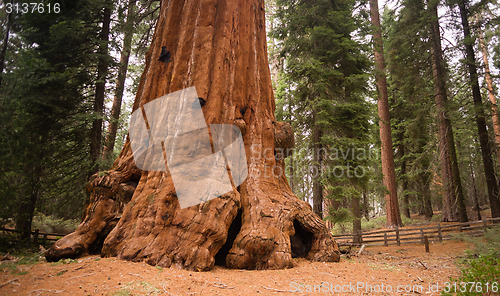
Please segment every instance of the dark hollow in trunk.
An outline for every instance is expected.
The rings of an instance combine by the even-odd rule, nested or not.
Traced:
[[[217,263],[231,268],[248,269],[277,269],[293,267],[291,237],[296,236],[304,246],[300,255],[314,261],[334,262],[340,259],[338,248],[322,219],[313,213],[310,205],[293,194],[284,174],[285,165],[281,155],[294,145],[290,124],[276,122],[274,115],[275,106],[267,57],[264,8],[263,0],[221,0],[213,1],[187,0],[162,1],[160,15],[134,105],[134,110],[159,97],[195,85],[199,97],[206,101],[202,109],[207,124],[233,124],[241,129],[247,157],[248,178],[239,186],[219,197],[188,208],[180,208],[172,178],[168,172],[141,171],[135,165],[128,139],[110,171],[93,174],[87,187],[90,193],[90,202],[85,211],[84,220],[75,231],[55,243],[45,255],[48,261],[83,255],[99,248],[101,239],[105,237],[100,254],[105,257],[113,256],[132,261],[142,261],[163,267],[174,266],[197,271],[209,270]],[[171,60],[168,64],[158,60],[164,46],[171,54]],[[138,180],[137,186],[128,183]]]

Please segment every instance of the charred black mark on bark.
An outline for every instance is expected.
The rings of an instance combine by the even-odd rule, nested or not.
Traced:
[[[202,107],[206,104],[206,100],[202,99],[204,98],[199,97],[198,99],[201,107]]]
[[[168,52],[165,46],[163,46],[159,57],[159,61],[166,63],[169,63],[171,60],[171,54],[169,50]]]

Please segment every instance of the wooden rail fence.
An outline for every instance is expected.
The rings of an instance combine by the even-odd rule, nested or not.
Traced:
[[[453,233],[466,233],[472,236],[482,236],[490,228],[494,226],[496,222],[500,221],[500,217],[462,223],[458,223],[442,225],[438,222],[436,226],[405,228],[397,228],[390,230],[382,230],[372,231],[355,234],[349,234],[333,235],[336,241],[339,246],[354,245],[384,245],[386,246],[395,244],[397,245],[415,243],[419,243],[423,244],[426,237],[428,238],[428,241],[437,241],[441,242],[445,240],[449,240],[454,238]]]
[[[45,243],[47,241],[56,241],[62,237],[66,235],[67,234],[62,234],[46,233],[40,232],[39,229],[36,229],[32,231],[31,232],[30,242],[33,242],[33,244],[37,244],[39,242]],[[2,228],[0,228],[0,231],[7,232],[16,233],[20,233],[20,232],[14,229]]]

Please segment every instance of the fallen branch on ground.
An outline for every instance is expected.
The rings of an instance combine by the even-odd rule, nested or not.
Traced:
[[[419,260],[417,261],[426,269],[428,269],[428,267],[423,263]]]
[[[43,289],[36,289],[38,290],[34,290],[30,292],[29,291],[29,295],[36,292],[36,293],[45,292],[56,293],[54,294],[65,292],[65,290],[59,290]]]
[[[166,289],[164,285],[162,285],[163,290],[167,295],[174,296],[173,294],[169,293]]]
[[[128,273],[128,274],[142,278],[144,278],[144,277],[138,274],[130,273]]]
[[[84,277],[85,277],[95,274],[93,273],[88,273],[90,274],[86,274],[78,276],[76,276],[69,279],[74,279]]]
[[[357,254],[357,256],[360,256],[363,252],[365,248],[365,245],[363,244]]]
[[[15,278],[15,279],[10,280],[2,284],[0,284],[0,288],[12,283],[17,282],[15,281],[19,282],[19,279]],[[15,284],[20,285],[19,283],[15,283]]]
[[[233,289],[236,287],[230,287],[222,283],[219,283],[216,282],[212,283],[212,285],[219,288],[228,289]]]

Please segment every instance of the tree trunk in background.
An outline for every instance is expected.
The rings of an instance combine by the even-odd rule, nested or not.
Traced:
[[[356,234],[361,233],[361,219],[362,217],[360,205],[360,198],[357,196],[355,194],[352,198],[352,212],[354,217],[353,222],[353,234]],[[358,236],[354,236],[354,238],[353,242],[355,243],[359,243],[359,238]]]
[[[314,166],[313,175],[313,212],[320,217],[324,217],[323,214],[323,186],[321,183],[322,157],[321,132],[320,127],[316,123],[316,114],[313,119],[315,123],[313,129],[313,168]]]
[[[479,27],[478,31],[478,35],[481,48],[482,52],[482,56],[485,70],[485,79],[487,87],[488,93],[488,97],[492,105],[491,106],[492,117],[494,133],[495,145],[495,150],[496,152],[498,165],[500,166],[500,121],[498,113],[498,108],[494,90],[492,77],[491,77],[488,58],[488,53],[487,46],[486,42],[484,38],[482,29]]]
[[[371,20],[373,27],[374,57],[375,55],[375,72],[378,97],[378,107],[379,123],[381,143],[381,155],[383,178],[384,185],[387,191],[385,195],[386,204],[387,226],[391,227],[402,226],[401,218],[399,210],[394,164],[394,156],[393,151],[389,109],[387,87],[385,71],[385,63],[384,59],[382,35],[381,30],[379,13],[377,0],[370,0],[370,6]]]
[[[418,177],[416,187],[416,191],[420,193],[422,197],[422,204],[421,202],[422,211],[426,218],[431,218],[433,215],[432,200],[432,196],[431,192],[430,185],[432,181],[432,174],[428,168],[431,167],[431,161],[429,156],[424,156],[419,162],[420,170],[418,173]],[[420,156],[421,155],[425,154],[425,150],[428,142],[427,133],[424,134],[425,139],[421,141],[419,139],[419,146],[417,152]]]
[[[482,218],[480,206],[477,192],[476,185],[475,174],[473,168],[472,163],[469,163],[470,172],[472,181],[472,192],[474,203],[474,207],[477,214],[477,220],[482,220]]]
[[[35,212],[35,208],[40,192],[41,182],[40,177],[43,171],[42,167],[40,154],[31,152],[27,152],[32,159],[29,163],[25,165],[25,178],[28,185],[26,191],[21,193],[18,200],[18,209],[15,217],[16,231],[20,232],[20,238],[22,243],[29,243],[30,239],[32,223]],[[45,134],[40,139],[46,139]]]
[[[295,178],[294,174],[295,172],[294,154],[294,150],[292,150],[290,155],[289,164],[289,177],[290,175],[289,181],[288,179],[292,191],[295,195]],[[291,98],[288,103],[289,111],[289,123],[291,127],[292,125],[292,114],[293,110],[291,102]]]
[[[409,196],[408,191],[409,187],[407,173],[407,167],[406,160],[404,160],[405,152],[405,147],[403,144],[399,146],[399,152],[401,155],[401,175],[403,179],[402,184],[402,188],[403,202],[404,200],[403,207],[403,213],[407,218],[411,218],[410,211]],[[405,140],[402,137],[401,141]],[[402,132],[402,136],[404,137],[403,134]]]
[[[500,200],[498,182],[495,174],[488,134],[485,114],[480,91],[473,44],[474,44],[474,40],[471,34],[468,17],[468,9],[466,6],[466,0],[460,0],[458,4],[460,12],[464,35],[464,40],[466,59],[470,80],[475,110],[475,117],[483,162],[489,198],[492,217],[500,217]],[[459,208],[463,206],[465,212],[465,204],[463,205],[459,204]]]
[[[111,112],[111,116],[107,132],[106,139],[102,155],[103,160],[110,158],[113,152],[118,128],[124,91],[127,72],[132,45],[132,39],[134,34],[135,10],[136,0],[130,0],[128,4],[127,14],[125,23],[123,47],[121,53],[116,82],[115,91]]]
[[[0,87],[1,87],[3,76],[2,76],[5,64],[5,59],[10,35],[10,31],[12,19],[11,14],[7,14],[7,21],[5,31],[5,35],[3,40],[2,47],[0,53]]]
[[[444,189],[443,194],[443,202],[442,217],[443,221],[459,221],[464,222],[468,221],[465,209],[463,190],[460,178],[454,139],[451,121],[448,116],[447,106],[448,104],[446,88],[446,76],[441,43],[437,10],[437,3],[429,3],[431,38],[431,49],[435,98],[438,117],[440,157],[441,169],[441,176],[443,180]]]
[[[422,172],[420,173],[419,174],[419,184],[420,182],[419,190],[422,196],[422,202],[423,212],[426,218],[430,218],[433,216],[433,212],[431,194],[430,186],[431,180],[431,174],[427,172]]]
[[[368,193],[365,189],[363,192],[363,211],[362,209],[363,215],[366,219],[368,221],[370,220],[369,209]]]
[[[106,84],[106,79],[108,72],[109,63],[108,52],[108,47],[110,30],[111,14],[111,9],[108,1],[106,2],[106,6],[103,10],[102,21],[102,27],[99,40],[100,42],[98,52],[97,79],[95,89],[94,102],[94,106],[93,110],[96,117],[93,121],[90,139],[90,155],[92,163],[91,174],[95,173],[98,169],[97,162],[101,154],[102,130],[104,111],[105,88]]]
[[[125,145],[110,171],[93,175],[88,186],[92,202],[87,208],[85,219],[75,232],[59,240],[45,255],[51,261],[92,252],[165,267],[172,265],[198,271],[211,269],[216,262],[231,268],[260,269],[275,269],[293,267],[292,257],[304,257],[316,261],[336,261],[340,259],[338,248],[321,218],[314,214],[308,203],[297,198],[291,191],[284,174],[284,161],[274,157],[275,149],[292,148],[293,134],[289,125],[274,122],[275,105],[271,82],[266,43],[264,3],[260,0],[224,0],[210,1],[188,0],[162,1],[158,21],[134,105],[134,110],[166,94],[193,86],[206,102],[202,109],[207,124],[217,123],[238,124],[242,129],[248,165],[248,176],[244,183],[222,196],[192,207],[180,209],[171,175],[165,172],[142,171],[135,167],[129,140]],[[158,61],[163,47],[171,52],[171,63]]]

